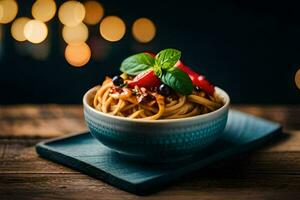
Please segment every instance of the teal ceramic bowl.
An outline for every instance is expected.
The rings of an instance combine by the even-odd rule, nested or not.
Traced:
[[[224,103],[222,107],[215,111],[205,114],[187,118],[177,119],[148,120],[130,119],[124,117],[114,116],[104,113],[98,111],[91,106],[93,98],[96,92],[96,88],[92,88],[85,94],[83,98],[84,114],[87,125],[92,135],[104,145],[110,149],[132,158],[154,162],[161,162],[175,160],[179,160],[188,157],[194,153],[202,150],[214,142],[217,138],[221,136],[227,122],[228,110],[230,99],[226,92],[219,88],[216,88],[216,93]]]

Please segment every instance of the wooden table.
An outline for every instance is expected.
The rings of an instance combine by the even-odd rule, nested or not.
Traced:
[[[138,199],[142,198],[151,199],[229,199],[300,199],[300,106],[273,106],[257,105],[253,106],[245,105],[232,106],[235,108],[259,116],[279,122],[283,125],[284,134],[279,138],[256,152],[222,161],[188,175],[162,191],[146,197],[141,197],[122,191],[102,182],[62,166],[40,158],[35,152],[34,145],[43,139],[69,133],[87,130],[83,118],[81,106],[73,105],[62,106],[56,105],[19,105],[17,106],[0,106],[0,199],[107,199],[111,200],[118,199]]]

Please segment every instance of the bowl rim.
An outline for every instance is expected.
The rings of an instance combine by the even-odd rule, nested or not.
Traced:
[[[203,119],[208,118],[221,112],[227,109],[228,109],[230,102],[230,98],[228,94],[222,89],[216,86],[215,89],[216,93],[221,95],[225,100],[225,102],[223,106],[216,110],[209,113],[194,116],[185,118],[173,119],[161,119],[157,120],[141,119],[132,119],[120,116],[116,116],[108,114],[109,113],[104,113],[95,109],[91,106],[90,106],[88,102],[88,98],[95,89],[99,88],[99,85],[93,87],[86,92],[83,97],[83,105],[84,109],[88,109],[88,110],[96,115],[97,115],[111,119],[116,120],[127,122],[141,123],[170,123],[185,122],[195,120],[199,120]]]

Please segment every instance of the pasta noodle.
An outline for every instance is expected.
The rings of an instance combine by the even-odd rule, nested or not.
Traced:
[[[223,103],[215,96],[211,96],[203,92],[199,92],[193,91],[192,95],[184,96],[178,94],[174,97],[165,97],[154,91],[138,88],[131,89],[126,87],[120,87],[114,86],[111,78],[107,77],[99,88],[98,88],[93,100],[93,106],[96,110],[113,115],[131,118],[152,120],[163,119],[174,119],[190,117],[207,113],[215,110],[221,107]],[[133,91],[138,91],[138,95]]]

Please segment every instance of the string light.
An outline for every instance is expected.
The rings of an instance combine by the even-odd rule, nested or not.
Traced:
[[[56,3],[52,0],[38,0],[33,4],[32,8],[31,13],[32,11],[32,16],[36,19],[41,21],[46,22],[52,19],[54,16],[56,12]]]
[[[26,24],[26,23],[30,21],[30,19],[26,17],[19,17],[21,18],[17,18],[13,23],[11,27],[11,33],[13,38],[18,41],[25,41],[26,39],[24,33],[24,28]]]
[[[144,18],[140,18],[135,21],[133,25],[132,30],[133,35],[136,40],[142,43],[146,43],[151,41],[154,37],[156,33],[156,28],[154,24],[150,19]]]
[[[123,21],[123,20],[116,16],[108,16],[101,21],[100,26],[100,33],[103,38],[109,41],[114,42],[119,41],[124,36],[126,29],[125,24]]]
[[[88,39],[88,30],[87,26],[83,23],[81,23],[76,26],[72,27],[64,26],[62,33],[64,41],[69,44],[71,43],[75,43],[84,42]]]
[[[89,47],[86,43],[82,42],[83,43],[74,43],[68,44],[65,50],[65,57],[68,63],[73,66],[78,67],[80,67],[88,63],[90,59],[91,55],[91,51]]]
[[[40,43],[46,39],[48,32],[47,26],[43,22],[36,20],[29,20],[31,21],[27,22],[24,28],[24,35],[27,40],[33,43]]]
[[[83,5],[80,2],[76,1],[67,1],[60,6],[58,13],[59,20],[65,25],[70,27],[75,26],[82,22],[85,16],[85,9]]]
[[[84,20],[84,22],[90,25],[94,25],[96,24],[100,21],[104,14],[104,9],[102,5],[99,2],[95,1],[86,1],[84,4],[84,5],[86,12]]]
[[[0,23],[5,24],[9,23],[10,22],[16,17],[18,10],[18,6],[16,1],[14,0],[1,0],[0,3]]]
[[[298,89],[300,89],[300,69],[298,69],[295,75],[295,83]]]

